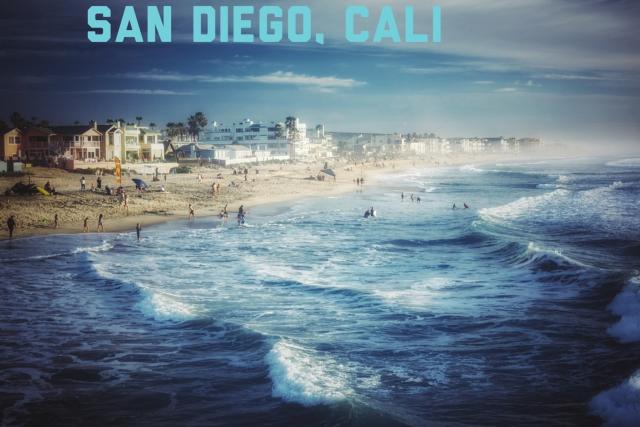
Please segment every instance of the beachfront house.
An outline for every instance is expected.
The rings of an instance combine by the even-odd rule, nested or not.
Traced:
[[[176,157],[176,161],[180,162],[181,161],[212,161],[214,158],[214,148],[211,146],[204,146],[194,142],[175,148],[174,152]]]
[[[165,160],[165,147],[161,139],[161,133],[145,126],[134,125],[129,125],[124,127],[123,134],[124,143],[121,147],[120,157],[124,162],[129,161],[143,160],[148,161],[161,160]]]
[[[236,164],[259,162],[259,158],[255,156],[254,150],[246,146],[235,144],[231,145],[223,146],[216,146],[214,149],[214,154],[213,158],[215,163],[225,166]]]
[[[22,137],[22,147],[23,155],[27,161],[45,161],[51,152],[50,149],[51,139],[55,134],[51,129],[39,127],[31,127],[24,131]]]
[[[22,153],[22,141],[23,133],[19,128],[14,128],[2,134],[2,140],[0,146],[0,159],[5,161],[10,160],[20,160]]]
[[[164,144],[161,139],[161,133],[148,127],[139,127],[140,131],[141,159],[149,161],[164,160],[165,158],[164,154],[165,150]]]
[[[120,158],[122,146],[122,137],[123,133],[119,121],[115,124],[97,125],[97,129],[103,136],[100,146],[101,159],[107,161],[113,161],[115,156]]]
[[[93,122],[91,124],[85,125],[57,126],[52,126],[50,130],[54,133],[50,137],[50,146],[53,153],[66,156],[75,160],[86,161],[98,161],[101,157],[101,146],[103,143],[103,135],[98,129],[97,123]]]

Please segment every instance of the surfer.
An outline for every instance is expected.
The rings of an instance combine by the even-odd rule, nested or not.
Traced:
[[[16,222],[15,217],[16,216],[12,215],[8,218],[7,223],[8,228],[9,232],[9,236],[11,240],[12,239],[14,232],[16,228]]]
[[[457,208],[455,202],[452,207],[452,210],[456,210]]]
[[[104,232],[103,221],[104,215],[101,213],[100,213],[98,218],[97,231],[100,232]]]
[[[84,219],[83,226],[83,232],[88,232],[88,223],[89,217],[85,217]]]
[[[141,224],[139,223],[136,224],[136,230],[137,238],[138,242],[140,240],[141,230]]]
[[[401,195],[401,201],[404,201],[405,195],[404,197],[404,192],[402,192]]]
[[[190,205],[189,203],[188,207],[189,213],[189,220],[193,220],[195,216],[195,214],[194,210],[191,203]]]
[[[370,216],[372,217],[376,217],[376,212],[372,206],[370,209]]]
[[[417,203],[421,203],[421,199],[418,195],[417,199]]]
[[[57,229],[59,224],[59,220],[57,212],[54,216],[54,228]]]
[[[369,218],[370,214],[371,214],[369,210],[367,209],[364,214],[364,218]]]

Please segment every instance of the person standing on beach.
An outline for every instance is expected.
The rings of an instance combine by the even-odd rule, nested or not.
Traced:
[[[80,181],[81,185],[81,191],[85,191],[86,187],[86,181],[84,176],[82,176]]]
[[[101,213],[100,213],[98,218],[97,231],[100,232],[104,232],[103,221],[104,215]]]
[[[17,225],[14,214],[13,216],[12,214],[8,219],[7,222],[7,224],[9,232],[9,238],[12,239],[13,235]]]
[[[142,228],[140,223],[137,223],[136,226],[136,230],[137,238],[138,242],[140,240],[141,232]]]
[[[84,219],[83,228],[83,232],[85,232],[85,233],[89,231],[88,227],[88,223],[89,217],[85,217]]]
[[[57,212],[54,216],[54,229],[57,229],[59,224],[58,216]]]
[[[96,186],[98,190],[99,188],[99,191],[102,187],[102,180],[100,176],[99,175],[96,181]]]
[[[188,207],[189,213],[189,220],[193,220],[195,216],[195,214],[194,210],[191,203],[190,205],[189,203]]]
[[[404,201],[405,195],[404,197],[404,192],[402,192],[401,195],[401,201]]]
[[[123,206],[126,212],[128,213],[128,206],[129,208],[128,201],[128,195],[125,193],[123,193]]]

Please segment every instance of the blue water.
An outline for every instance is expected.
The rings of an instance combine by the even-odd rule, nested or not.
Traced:
[[[146,228],[139,243],[133,233],[30,238],[0,243],[0,353],[0,405],[5,425],[323,425],[368,426],[383,425],[638,425],[640,419],[640,265],[640,160],[602,161],[585,159],[417,170],[385,176],[382,183],[340,196],[250,209],[247,228],[207,218]],[[364,220],[364,210],[374,205],[379,217]],[[407,200],[411,193],[422,198],[420,205]],[[471,209],[451,210],[453,202]]]

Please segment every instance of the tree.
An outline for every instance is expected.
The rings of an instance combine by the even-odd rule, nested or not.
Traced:
[[[151,122],[149,125],[149,126],[151,129],[155,129],[157,125],[155,124],[157,123]]]
[[[299,139],[299,132],[297,128],[297,118],[292,116],[288,116],[285,120],[285,125],[286,129],[288,132],[289,139],[291,139],[295,140]]]
[[[74,120],[74,125],[79,125],[80,123],[80,121],[76,120],[75,122]]]
[[[25,129],[31,125],[21,114],[17,112],[13,112],[10,117],[9,120],[13,126],[13,127],[21,129]]]
[[[106,120],[106,123],[110,125],[112,125],[116,122],[112,119],[110,118]]]
[[[277,123],[275,126],[275,134],[276,138],[280,139],[284,139],[286,136],[286,129],[284,124],[282,123]]]
[[[187,122],[188,126],[188,134],[191,136],[192,140],[197,141],[201,132],[208,125],[208,120],[205,115],[201,112],[197,112],[196,114],[189,117]]]
[[[9,131],[9,127],[8,124],[4,121],[0,120],[0,133],[3,134]]]
[[[141,122],[142,122],[143,118],[142,116],[138,116],[134,119],[136,120],[138,126],[140,126]]]

